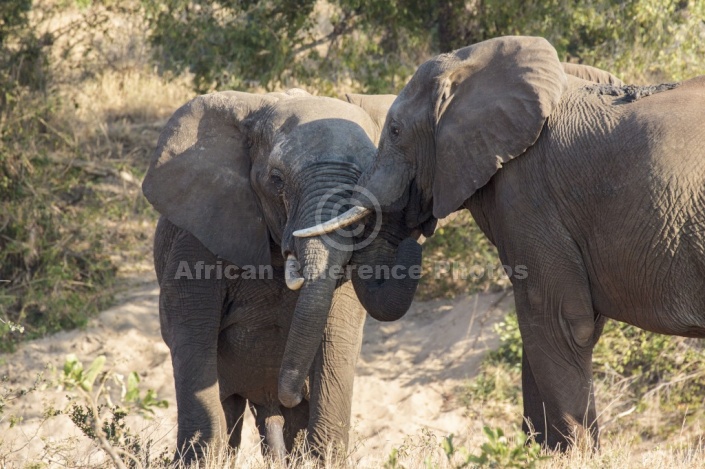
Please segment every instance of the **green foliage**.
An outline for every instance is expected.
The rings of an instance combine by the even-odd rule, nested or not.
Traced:
[[[518,406],[522,403],[521,383],[522,342],[518,326],[516,313],[513,311],[508,314],[503,321],[495,325],[495,331],[499,334],[500,344],[496,350],[491,351],[482,363],[476,376],[457,389],[460,401],[464,403],[468,408],[483,408],[483,414],[504,417],[513,413],[505,406],[513,407]]]
[[[106,372],[98,382],[102,387],[97,392],[97,399],[101,396],[103,384],[109,377],[122,388],[121,401],[141,414],[145,415],[154,413],[154,408],[168,408],[167,400],[159,400],[154,390],[150,389],[142,396],[139,387],[140,380],[137,372],[131,372],[128,376],[126,382],[122,375]],[[63,367],[60,383],[69,389],[79,388],[88,393],[93,392],[96,381],[103,370],[107,358],[102,355],[95,358],[88,369],[84,369],[82,362],[78,360],[75,354],[69,354],[66,358]]]
[[[644,398],[656,393],[662,410],[680,413],[690,406],[700,407],[705,389],[705,356],[702,342],[694,339],[651,333],[623,323],[609,321],[605,327],[602,337],[595,348],[593,358],[595,376],[605,380],[611,379],[616,375],[629,381],[628,391],[631,399],[640,410],[647,404]]]
[[[0,337],[0,351],[11,350],[21,337],[17,332],[24,330],[24,338],[33,338],[55,331],[84,325],[90,315],[106,306],[111,299],[109,287],[115,274],[115,267],[104,253],[101,233],[91,230],[98,207],[83,211],[77,209],[75,200],[90,192],[89,186],[76,169],[57,177],[56,167],[44,160],[43,156],[22,151],[22,142],[34,138],[35,144],[44,137],[39,133],[32,135],[28,130],[27,140],[16,138],[0,149],[8,151],[0,154],[0,182],[7,182],[0,190],[0,197],[6,210],[0,217],[3,228],[0,240]]]
[[[498,334],[500,341],[500,345],[497,350],[490,352],[488,359],[490,363],[497,364],[505,364],[512,368],[521,369],[523,347],[516,313],[514,310],[507,315],[503,321],[495,325],[495,330]]]
[[[254,82],[264,85],[281,78],[282,74],[292,65],[292,59],[298,48],[302,47],[312,27],[311,13],[315,2],[311,0],[301,0],[294,2],[223,1],[218,3],[196,0],[164,0],[160,2],[143,2],[152,28],[152,42],[159,47],[159,60],[165,67],[180,72],[188,70],[194,74],[196,88],[204,91],[213,85],[246,88]]]
[[[180,73],[186,70],[193,72],[197,91],[227,87],[242,89],[258,86],[270,88],[283,84],[303,83],[328,88],[335,84],[352,80],[352,84],[370,92],[395,91],[412,72],[417,60],[416,51],[425,49],[428,28],[432,26],[434,1],[414,2],[394,2],[339,0],[322,5],[312,0],[261,2],[226,1],[215,4],[202,0],[163,0],[159,2],[143,1],[147,19],[151,27],[151,41],[158,49],[157,61],[167,69]],[[321,15],[321,7],[327,14]]]
[[[66,358],[63,368],[63,383],[72,387],[77,386],[90,393],[93,389],[93,385],[98,375],[103,369],[106,359],[103,355],[96,357],[87,370],[84,371],[82,363],[77,358],[75,354],[69,354]]]
[[[585,63],[612,71],[628,80],[652,81],[681,79],[705,72],[705,43],[705,3],[700,0],[593,0],[581,2],[566,0],[508,0],[482,0],[474,10],[457,11],[456,21],[459,25],[452,46],[458,47],[503,35],[535,35],[547,38],[557,49],[561,60]]]
[[[199,0],[143,0],[152,42],[158,49],[157,61],[165,68],[180,73],[187,69],[194,74],[196,88],[200,91],[226,87],[245,89],[255,86],[270,88],[303,83],[326,91],[342,83],[370,93],[397,92],[420,63],[431,55],[502,35],[514,34],[543,36],[553,43],[562,59],[600,66],[631,79],[678,79],[704,72],[705,5],[699,0],[594,0],[578,3],[567,0],[482,0],[470,3],[457,0],[435,0],[390,2],[378,0],[332,0],[323,4],[310,0],[258,2],[228,0],[216,3]]]
[[[393,448],[390,453],[387,460],[384,465],[384,469],[404,469],[404,466],[400,463],[399,458],[399,448]]]
[[[113,407],[109,409],[110,415],[109,419],[104,420],[102,424],[102,430],[109,443],[113,446],[125,449],[133,454],[139,454],[142,450],[142,445],[139,436],[132,433],[126,425],[125,418],[128,414],[123,408]],[[83,434],[95,441],[98,437],[96,434],[93,423],[95,416],[91,408],[74,402],[70,406],[67,414],[76,427],[80,429]],[[107,405],[100,405],[97,410],[102,414],[106,409]]]
[[[449,462],[454,469],[462,469],[468,467],[506,468],[534,468],[539,461],[551,458],[541,454],[541,448],[539,444],[530,440],[523,432],[517,430],[514,437],[510,439],[506,437],[502,429],[498,428],[493,429],[484,425],[483,431],[488,441],[481,446],[479,455],[470,454],[466,447],[456,447],[453,441],[454,435],[450,435],[443,440],[443,449]],[[461,455],[461,463],[454,463],[455,455]]]
[[[58,97],[50,86],[51,76],[47,50],[54,38],[48,33],[39,34],[27,21],[30,5],[28,1],[9,0],[0,7],[0,138],[0,202],[3,208],[0,214],[0,351],[10,351],[21,338],[29,339],[59,330],[84,325],[90,315],[106,306],[111,298],[110,285],[115,274],[115,268],[103,252],[101,235],[90,229],[100,208],[94,202],[88,210],[80,209],[91,196],[91,183],[80,170],[57,166],[50,158],[59,154],[79,152],[73,142],[52,125],[52,120],[59,106]]]
[[[128,376],[126,384],[123,387],[123,399],[125,402],[130,404],[142,414],[154,414],[154,408],[167,408],[168,404],[166,400],[159,400],[155,391],[149,388],[142,397],[139,388],[139,375],[133,371]]]
[[[83,365],[73,353],[66,357],[59,380],[60,384],[70,390],[75,390],[78,395],[78,401],[73,401],[65,412],[76,426],[89,438],[95,442],[113,458],[118,457],[130,467],[149,466],[151,439],[145,441],[126,426],[125,418],[134,410],[145,418],[154,413],[154,408],[168,408],[167,401],[157,399],[156,393],[149,388],[143,396],[139,388],[139,376],[134,372],[129,373],[126,383],[122,376],[109,371],[103,371],[106,360],[105,356],[97,356],[86,370]],[[105,392],[105,383],[110,380],[118,384],[122,389],[120,401],[122,405],[115,405]],[[135,455],[141,455],[145,460],[139,461]],[[163,459],[163,453],[158,459]]]

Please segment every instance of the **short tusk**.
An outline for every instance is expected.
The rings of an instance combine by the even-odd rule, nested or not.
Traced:
[[[360,220],[373,210],[359,206],[354,206],[345,213],[326,222],[309,228],[294,231],[293,235],[296,237],[311,237],[329,233],[338,229],[346,227]]]
[[[293,254],[289,254],[286,261],[285,268],[285,281],[287,286],[290,290],[297,291],[303,286],[304,282],[304,278],[300,275],[299,271],[300,265],[297,259]]]

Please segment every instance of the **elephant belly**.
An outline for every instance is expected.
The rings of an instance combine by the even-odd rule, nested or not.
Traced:
[[[279,371],[286,343],[287,331],[275,325],[252,329],[245,326],[233,325],[220,333],[218,348],[218,370],[220,391],[223,398],[233,394],[237,394],[248,399],[254,403],[264,405],[278,402],[277,392]]]
[[[644,254],[636,250],[622,250],[600,255],[598,265],[602,268],[591,271],[591,290],[596,311],[605,316],[632,324],[648,331],[691,337],[705,337],[705,273],[704,256],[685,244],[670,250],[655,244]]]

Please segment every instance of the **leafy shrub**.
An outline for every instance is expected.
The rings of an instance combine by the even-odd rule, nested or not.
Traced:
[[[483,432],[488,441],[481,446],[479,455],[470,454],[468,449],[464,447],[457,448],[454,444],[452,434],[443,440],[443,448],[449,462],[452,463],[457,454],[461,454],[461,463],[451,466],[456,469],[462,469],[467,467],[510,468],[534,468],[538,462],[550,458],[541,454],[541,446],[535,442],[522,432],[517,430],[514,432],[515,436],[511,439],[506,437],[502,429],[483,426]]]
[[[641,409],[645,404],[644,397],[658,392],[658,400],[663,410],[680,412],[689,406],[700,406],[705,389],[705,356],[702,341],[680,337],[664,335],[648,332],[627,324],[610,320],[606,325],[603,334],[594,351],[593,362],[596,376],[604,380],[613,380],[615,375],[629,379],[628,391],[631,399]]]
[[[67,356],[59,380],[60,384],[75,393],[78,399],[73,401],[65,412],[76,426],[108,455],[117,467],[137,467],[150,466],[150,449],[153,443],[151,439],[145,441],[126,426],[125,418],[133,411],[147,417],[154,413],[154,408],[167,408],[167,401],[157,399],[155,391],[149,389],[143,398],[140,391],[138,375],[134,372],[130,373],[126,382],[122,376],[110,371],[104,371],[106,356],[97,356],[85,370],[82,362],[72,354]],[[115,405],[105,391],[105,385],[109,380],[123,387],[120,399],[121,405]],[[166,453],[162,453],[158,458],[164,461]]]
[[[498,334],[500,341],[500,347],[496,350],[489,353],[488,361],[493,364],[505,364],[512,368],[521,368],[523,346],[516,313],[513,309],[505,318],[504,320],[495,325],[495,330]]]
[[[486,409],[489,402],[495,404],[505,402],[517,407],[521,402],[521,378],[522,344],[516,313],[512,310],[503,321],[495,325],[495,331],[499,334],[500,344],[496,350],[491,351],[482,363],[478,375],[458,390],[462,402],[469,407],[476,403],[481,403]]]
[[[50,332],[83,325],[89,316],[107,305],[111,297],[110,285],[116,270],[105,253],[100,232],[91,230],[101,206],[92,199],[91,182],[80,169],[58,165],[53,158],[62,153],[76,154],[77,148],[52,122],[60,102],[50,83],[51,79],[47,50],[52,41],[51,34],[39,34],[28,22],[29,2],[21,0],[3,2],[0,25],[0,200],[3,208],[0,214],[0,351],[11,351],[21,336],[17,332],[24,330],[26,338],[34,338]]]
[[[162,0],[155,2],[143,0],[152,43],[157,47],[157,62],[166,69],[179,73],[187,70],[194,74],[196,89],[200,91],[228,87],[243,89],[257,86],[269,89],[302,83],[327,92],[340,85],[372,93],[397,92],[419,64],[430,56],[501,35],[523,34],[546,37],[557,48],[560,59],[599,66],[623,75],[630,80],[679,79],[704,72],[705,7],[700,0],[638,0],[627,2],[615,0],[595,0],[578,3],[566,0],[528,1],[483,0],[475,2],[430,0],[389,2],[381,0],[332,0],[322,3],[311,0],[258,2],[230,0],[214,3],[203,0]]]
[[[433,26],[435,1],[400,2],[334,0],[324,4],[310,0],[261,2],[228,0],[216,4],[202,0],[162,0],[158,2],[144,2],[152,43],[156,46],[157,60],[166,69],[179,73],[187,70],[194,74],[194,85],[200,92],[215,88],[286,87],[301,83],[327,90],[338,84],[371,92],[388,92],[397,90],[413,71],[420,58],[417,53],[426,49],[426,39]]]

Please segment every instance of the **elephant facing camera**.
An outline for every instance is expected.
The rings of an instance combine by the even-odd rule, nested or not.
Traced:
[[[382,236],[370,236],[367,244],[356,243],[356,234],[332,233],[325,237],[293,237],[295,231],[335,216],[362,173],[372,162],[386,113],[395,96],[348,95],[347,101],[313,96],[298,90],[285,93],[256,94],[228,91],[199,96],[177,110],[164,128],[143,184],[143,193],[161,216],[155,233],[154,264],[160,286],[160,320],[162,336],[171,351],[178,408],[177,458],[200,458],[204,446],[225,441],[234,448],[240,445],[243,419],[248,405],[255,416],[265,452],[283,460],[302,431],[314,452],[323,456],[331,446],[344,455],[348,441],[354,372],[360,349],[365,312],[380,320],[395,320],[406,314],[419,279],[407,276],[375,283],[352,276],[352,281],[326,274],[332,269],[343,269],[360,261],[370,266],[419,265],[422,253],[406,239],[410,231],[404,224],[386,225]],[[188,445],[199,434],[199,444]]]

